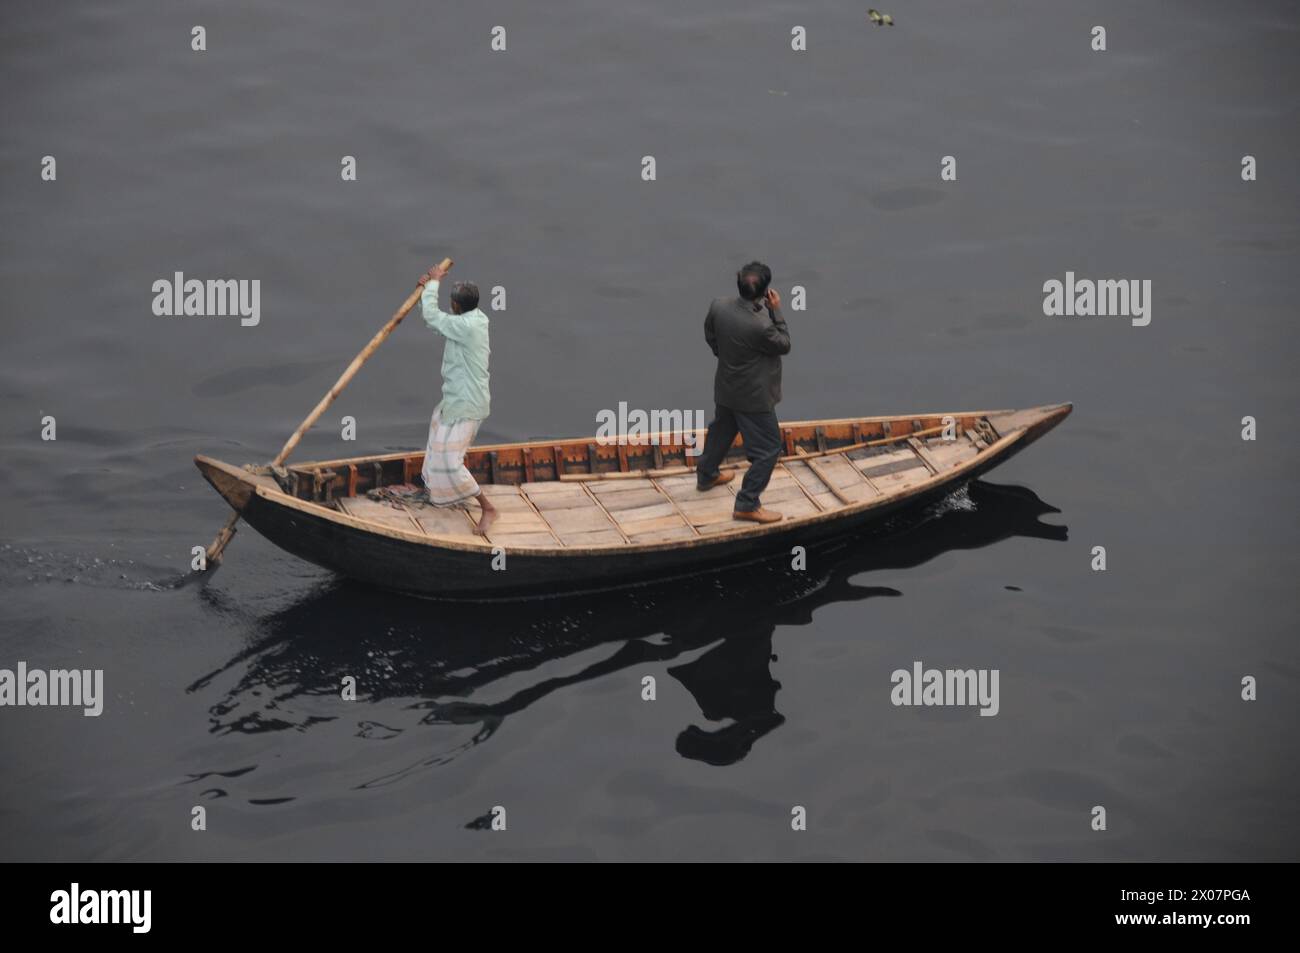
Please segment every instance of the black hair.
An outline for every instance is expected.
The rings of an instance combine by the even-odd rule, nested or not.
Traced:
[[[743,266],[737,273],[737,286],[741,297],[748,301],[755,301],[762,298],[770,285],[772,276],[771,269],[761,262],[753,261]]]
[[[479,301],[479,289],[473,282],[465,281],[456,281],[450,295],[450,300],[458,305],[462,314],[477,308]]]

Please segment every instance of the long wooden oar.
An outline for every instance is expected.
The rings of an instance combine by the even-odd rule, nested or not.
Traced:
[[[413,291],[389,320],[353,360],[339,378],[288,440],[272,462],[270,466],[281,466],[305,434],[339,395],[364,364],[400,323],[420,299],[424,289],[422,284]],[[219,563],[225,548],[233,537],[241,514],[235,511],[207,549],[206,563],[209,568],[214,568]],[[439,266],[448,270],[454,262],[446,257]]]

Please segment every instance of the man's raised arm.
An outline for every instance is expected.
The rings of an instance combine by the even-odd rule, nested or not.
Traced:
[[[447,271],[439,266],[435,266],[418,280],[424,287],[421,297],[421,314],[427,326],[451,340],[461,340],[464,336],[464,321],[461,316],[443,311],[439,308],[438,299],[440,281]]]
[[[760,349],[769,354],[780,355],[788,354],[792,348],[787,325],[781,310],[781,300],[778,292],[774,289],[769,289],[765,301],[771,320],[763,332]]]

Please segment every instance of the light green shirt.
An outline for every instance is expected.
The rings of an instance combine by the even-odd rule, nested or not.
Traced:
[[[444,423],[467,419],[483,420],[490,415],[489,373],[489,319],[479,308],[460,314],[444,312],[438,308],[439,281],[428,281],[421,297],[422,316],[426,324],[446,338],[441,372],[443,377],[441,416]]]

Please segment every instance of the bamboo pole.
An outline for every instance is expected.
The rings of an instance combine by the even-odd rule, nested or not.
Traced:
[[[425,286],[419,285],[408,297],[388,321],[353,360],[308,416],[289,438],[271,463],[272,467],[282,465],[304,436],[334,401],[367,361],[414,307],[421,297]],[[207,549],[206,560],[209,567],[219,564],[225,548],[233,537],[241,513],[235,511]],[[449,269],[453,263],[452,259],[446,258],[440,263],[440,267]]]

